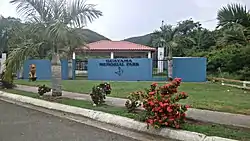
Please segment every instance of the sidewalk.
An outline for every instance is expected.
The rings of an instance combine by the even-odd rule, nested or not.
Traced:
[[[219,124],[230,125],[241,127],[250,128],[250,117],[249,115],[245,115],[226,113],[213,111],[190,108],[187,112],[187,118],[191,118],[192,119],[206,122],[210,122]],[[88,94],[84,94],[69,92],[63,91],[63,97],[74,99],[91,101],[91,99],[89,95]],[[126,99],[119,98],[107,97],[106,102],[106,104],[111,105],[122,107],[124,107],[124,106]],[[17,88],[14,89],[19,90],[37,93],[37,87],[34,87],[22,85],[17,85]]]

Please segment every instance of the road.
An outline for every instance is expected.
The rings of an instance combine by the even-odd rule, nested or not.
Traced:
[[[0,141],[135,141],[135,140],[122,136],[106,131],[90,126],[79,123],[65,119],[57,117],[37,111],[29,109],[8,103],[0,101]]]

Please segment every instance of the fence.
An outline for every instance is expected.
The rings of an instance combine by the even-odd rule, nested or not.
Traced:
[[[88,64],[88,60],[76,60],[76,67],[75,71],[76,79],[87,79],[88,71],[87,73],[88,67],[87,68]]]
[[[250,81],[243,81],[230,79],[222,78],[209,78],[210,81],[219,82],[221,82],[221,85],[226,86],[227,86],[243,89],[250,90],[250,86],[246,86],[249,85],[250,85]]]
[[[153,65],[153,70],[152,75],[155,76],[161,76],[166,78],[167,76],[167,64],[168,64],[167,60],[154,60],[152,61]]]

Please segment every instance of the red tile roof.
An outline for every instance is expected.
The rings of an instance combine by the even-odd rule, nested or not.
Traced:
[[[76,49],[76,51],[82,50],[91,51],[157,51],[155,50],[157,49],[146,46],[129,42],[125,41],[114,41],[103,40],[95,42],[85,45],[87,46],[81,47]]]

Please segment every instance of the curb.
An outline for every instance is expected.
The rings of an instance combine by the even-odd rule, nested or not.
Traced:
[[[102,122],[130,129],[137,131],[146,133],[158,136],[161,136],[169,139],[170,138],[175,140],[188,141],[237,141],[235,140],[218,137],[212,136],[207,136],[203,134],[199,133],[182,130],[176,130],[167,128],[157,129],[152,128],[147,129],[147,124],[145,123],[139,122],[132,119],[102,112],[101,111],[97,111],[71,106],[66,105],[57,103],[50,102],[38,99],[28,97],[9,93],[4,92],[0,91],[0,97],[4,99],[10,99],[16,101],[41,107],[49,109],[54,110],[70,113],[78,115],[96,120]]]

